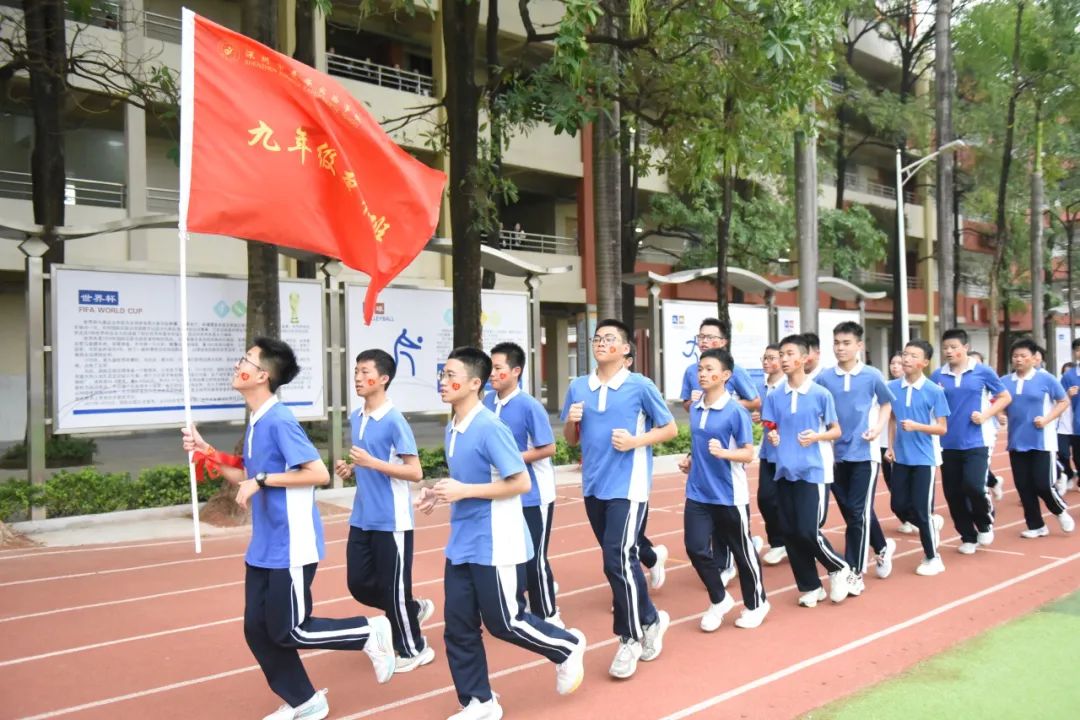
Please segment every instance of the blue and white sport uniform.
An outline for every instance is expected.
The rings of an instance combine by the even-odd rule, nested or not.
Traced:
[[[943,389],[950,408],[950,419],[947,432],[941,439],[940,443],[943,450],[965,450],[993,446],[996,439],[996,426],[989,422],[977,425],[969,419],[974,412],[987,412],[994,398],[1004,392],[1005,388],[998,376],[987,366],[969,357],[966,367],[958,374],[947,364],[935,370],[931,375],[931,381]]]
[[[349,525],[365,530],[382,531],[408,531],[414,528],[410,481],[392,478],[374,469],[353,466],[357,489]],[[370,415],[361,410],[355,411],[350,417],[352,444],[365,450],[374,458],[393,464],[403,464],[402,456],[414,456],[418,454],[413,432],[401,412],[388,399]]]
[[[255,567],[269,569],[295,568],[319,562],[325,554],[322,523],[315,503],[313,486],[300,487],[264,487],[249,500],[252,514],[252,534],[244,562]],[[251,417],[243,447],[245,472],[249,478],[261,472],[269,474],[284,473],[321,458],[291,411],[273,395]]]
[[[880,458],[880,443],[878,438],[871,442],[864,439],[862,435],[879,422],[881,405],[892,403],[895,399],[889,390],[882,375],[876,368],[858,362],[849,372],[843,371],[839,366],[819,373],[814,381],[830,392],[833,397],[842,434],[835,442],[834,451],[836,462],[878,462]]]
[[[732,375],[726,385],[726,390],[738,399],[751,401],[759,397],[759,392],[752,379],[745,369],[735,363],[732,369]],[[694,391],[702,392],[698,377],[698,363],[694,362],[685,369],[680,396],[683,401],[690,401]]]
[[[838,422],[833,396],[824,388],[807,377],[798,389],[794,389],[786,382],[767,396],[761,414],[763,421],[776,423],[781,442],[776,448],[776,480],[797,481],[826,485],[833,482],[834,460],[833,444],[829,442],[817,442],[803,448],[798,441],[799,433],[806,430],[825,432],[829,426]]]
[[[520,452],[554,444],[555,440],[547,412],[537,399],[517,387],[504,401],[493,391],[488,393],[482,403],[508,426]],[[555,478],[554,467],[549,457],[526,465],[531,481],[530,490],[520,497],[523,507],[532,507],[549,504],[555,500]]]
[[[934,424],[938,418],[950,418],[950,409],[943,390],[921,374],[917,381],[909,384],[905,377],[889,382],[889,388],[897,400],[893,404],[893,415],[896,427],[893,451],[897,463],[910,466],[935,467],[941,465],[942,459],[939,436],[920,432],[902,430],[902,421],[908,420],[927,425]]]
[[[1022,377],[1015,372],[1001,377],[1004,387],[1012,393],[1012,401],[1006,409],[1008,420],[1008,451],[1057,451],[1057,419],[1048,423],[1041,429],[1036,427],[1033,422],[1036,417],[1046,417],[1057,402],[1067,397],[1064,387],[1056,378],[1045,370],[1034,368]]]
[[[450,563],[456,565],[468,563],[491,566],[519,565],[533,557],[533,549],[524,518],[520,495],[496,500],[466,498],[453,503],[451,507],[450,534],[445,553]],[[451,477],[463,483],[478,484],[503,481],[511,476],[526,470],[521,454],[508,427],[480,402],[465,417],[448,423],[445,433],[445,452]]]
[[[738,450],[754,442],[749,413],[735,401],[730,393],[726,393],[716,402],[706,407],[704,397],[690,407],[692,461],[686,487],[686,497],[700,503],[742,507],[749,504],[750,495],[745,465],[714,457],[709,450],[710,439],[719,439],[726,449]]]

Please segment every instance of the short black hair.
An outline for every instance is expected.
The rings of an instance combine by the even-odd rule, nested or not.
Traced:
[[[923,352],[926,359],[928,360],[932,359],[934,351],[933,346],[928,341],[921,339],[915,339],[909,341],[904,347],[914,347],[919,348]]]
[[[898,351],[893,352],[890,356],[890,357],[889,361],[891,365],[892,360],[899,358],[902,359],[902,352],[898,350]]]
[[[1075,367],[1075,363],[1071,361],[1064,363],[1061,368],[1061,372],[1062,374],[1071,369]]]
[[[795,334],[785,337],[779,344],[780,347],[787,345],[796,345],[804,355],[809,352],[809,346],[805,335],[799,334]]]
[[[700,360],[711,359],[717,360],[721,365],[724,370],[733,371],[734,363],[733,358],[730,352],[723,348],[712,348],[701,353]]]
[[[1020,338],[1011,345],[1010,350],[1010,355],[1018,349],[1026,349],[1033,355],[1040,350],[1039,346],[1030,338]]]
[[[370,361],[374,363],[376,369],[380,376],[384,375],[389,377],[384,389],[389,387],[396,374],[396,363],[391,355],[382,349],[369,349],[363,351],[356,356],[356,363],[365,362]]]
[[[1042,346],[1041,345],[1037,345],[1037,353],[1045,359],[1047,353],[1046,349]]]
[[[496,354],[502,354],[506,357],[507,363],[510,368],[525,368],[526,358],[525,352],[522,347],[515,343],[511,342],[502,342],[492,348],[490,354],[492,357]]]
[[[291,347],[283,341],[278,339],[260,336],[253,339],[252,345],[260,349],[260,367],[269,374],[269,388],[272,392],[276,392],[278,388],[289,383],[299,374],[300,370],[295,354]]]
[[[780,348],[780,345],[776,343],[769,343],[764,349],[765,352],[771,350],[779,352]]]
[[[1080,349],[1080,338],[1075,338],[1072,342],[1071,347],[1073,351]]]
[[[469,346],[464,346],[453,349],[447,360],[459,360],[465,367],[470,379],[481,379],[481,392],[483,392],[483,385],[487,383],[492,371],[492,363],[490,357],[481,349]]]
[[[596,326],[597,330],[603,327],[609,327],[617,329],[620,333],[624,343],[629,343],[630,334],[631,334],[628,326],[620,320],[613,318],[608,318],[598,322]]]
[[[711,317],[703,320],[699,325],[699,329],[706,326],[715,327],[720,333],[723,339],[730,340],[730,326],[717,318]]]
[[[848,334],[853,335],[857,340],[862,341],[864,336],[864,328],[859,323],[852,321],[843,321],[835,326],[833,330],[833,335]]]
[[[811,350],[820,350],[820,338],[816,333],[810,332],[802,333],[808,353]]]
[[[942,336],[942,343],[949,340],[954,339],[958,340],[965,346],[969,344],[969,337],[967,332],[960,328],[952,328],[945,331]]]
[[[976,350],[972,350],[968,352],[968,357],[976,357],[979,363],[983,363],[985,361],[982,353]]]

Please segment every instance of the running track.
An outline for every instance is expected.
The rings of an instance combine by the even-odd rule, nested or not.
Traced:
[[[869,573],[866,593],[836,606],[826,602],[813,609],[799,608],[788,563],[765,569],[765,583],[774,610],[760,629],[746,631],[734,627],[735,609],[718,632],[704,635],[696,626],[708,600],[682,549],[682,476],[656,477],[648,535],[671,550],[667,583],[653,598],[673,619],[661,658],[641,665],[631,681],[614,681],[606,673],[616,645],[611,633],[610,592],[602,574],[600,554],[586,522],[579,487],[561,486],[550,547],[563,618],[586,633],[589,641],[585,682],[574,696],[560,697],[554,691],[554,669],[545,660],[499,641],[487,641],[490,668],[508,718],[593,717],[613,711],[626,718],[791,718],[895,674],[930,655],[1080,587],[1080,540],[1061,534],[1055,519],[1047,518],[1053,535],[1036,541],[1018,538],[1023,522],[1012,481],[998,507],[998,534],[993,549],[968,557],[956,554],[957,538],[948,520],[942,534],[946,573],[931,579],[913,575],[922,554],[917,540],[897,534],[882,482],[875,503],[887,535],[899,542],[894,574],[884,582]],[[205,539],[203,556],[194,556],[189,539],[61,549],[16,549],[0,552],[0,718],[258,718],[278,707],[244,642],[241,625],[244,532]],[[305,663],[316,687],[329,687],[332,718],[445,718],[457,709],[442,642],[442,547],[447,535],[448,510],[441,506],[431,517],[417,517],[414,594],[434,598],[439,609],[424,630],[437,652],[436,662],[379,687],[364,654],[308,651]],[[345,587],[344,555],[347,515],[326,517],[327,553],[313,586],[317,614],[339,616],[358,612]],[[826,526],[835,545],[843,547],[842,522],[834,504]],[[996,453],[993,467],[1008,478],[1006,453]],[[939,490],[937,510],[947,515]]]

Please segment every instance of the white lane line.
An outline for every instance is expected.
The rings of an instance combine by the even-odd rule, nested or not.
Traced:
[[[1080,552],[1035,569],[932,609],[917,616],[844,644],[831,650],[806,659],[765,676],[663,717],[662,720],[681,720],[718,705],[726,701],[790,676],[801,671],[900,632],[968,604],[1055,569],[1080,558]]]

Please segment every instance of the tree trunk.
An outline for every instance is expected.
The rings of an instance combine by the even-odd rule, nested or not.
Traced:
[[[620,130],[620,187],[622,220],[620,234],[622,274],[632,273],[636,270],[637,248],[637,236],[635,231],[637,211],[637,175],[632,165],[638,148],[638,133],[630,133],[629,115],[623,115]],[[636,289],[634,285],[622,284],[622,320],[633,332],[636,325]]]
[[[1009,173],[1011,166],[1015,129],[1016,109],[1021,90],[1020,63],[1022,19],[1026,1],[1021,0],[1017,4],[1017,9],[1012,56],[1012,75],[1013,89],[1008,100],[1005,138],[1002,146],[1001,165],[996,203],[994,247],[990,278],[990,305],[991,311],[989,321],[990,354],[996,361],[1000,356],[1000,339],[1001,329],[998,313],[1001,306],[1000,287],[1001,276],[1003,269],[1008,231],[1006,220],[1006,205]],[[1006,324],[1006,334],[1009,329]]]
[[[819,275],[817,233],[816,139],[800,129],[795,135],[795,219],[799,258],[799,281],[798,296],[800,315],[800,327],[802,332],[818,332],[818,305],[817,280]]]
[[[310,0],[298,0],[295,5],[294,17],[296,44],[293,55],[294,59],[312,67],[315,67],[315,51],[314,36],[316,16],[314,2]],[[297,261],[297,276],[301,278],[313,279],[318,277],[316,261]],[[323,19],[320,13],[319,20]]]
[[[954,327],[956,323],[954,268],[956,261],[952,243],[954,218],[952,206],[954,200],[953,187],[953,164],[947,157],[939,157],[936,166],[937,179],[936,184],[936,218],[940,312],[940,325],[943,330]],[[952,0],[937,0],[935,32],[935,88],[936,92],[935,119],[938,147],[943,146],[953,140],[952,107],[955,90],[955,76],[952,63],[951,26]]]
[[[278,251],[276,246],[249,240],[247,247],[247,269],[248,275],[247,298],[247,317],[246,334],[248,347],[257,335],[278,338],[280,334],[279,285]],[[278,0],[243,0],[241,7],[241,30],[243,34],[273,49],[277,49]]]
[[[1035,107],[1035,143],[1031,184],[1030,209],[1029,221],[1030,229],[1031,294],[1032,337],[1037,344],[1046,348],[1047,337],[1044,331],[1045,322],[1044,287],[1045,259],[1044,255],[1043,210],[1042,138],[1041,102],[1036,98]]]
[[[46,268],[52,263],[64,262],[63,244],[58,241],[54,229],[65,224],[65,186],[66,182],[64,129],[62,117],[67,99],[66,76],[66,33],[64,0],[23,0],[27,61],[30,83],[30,96],[34,128],[31,156],[32,202],[34,222],[46,228],[42,239],[51,246],[45,257]]]
[[[493,177],[501,178],[503,133],[502,114],[498,102],[500,91],[500,73],[498,44],[499,22],[499,2],[489,2],[486,23],[485,47],[488,75],[487,96],[488,100],[487,105],[489,129],[489,139]],[[502,204],[500,193],[495,193],[491,199],[495,206],[495,211],[487,227],[484,244],[497,249],[501,246],[499,217]],[[483,269],[481,285],[483,289],[494,289],[496,282],[496,272]]]
[[[1071,217],[1069,217],[1066,224],[1067,252],[1066,260],[1067,264],[1067,307],[1069,315],[1069,346],[1071,349],[1071,345],[1076,335],[1076,314],[1074,305],[1073,260],[1075,223]]]
[[[480,347],[482,342],[481,307],[481,241],[477,211],[481,189],[476,181],[475,170],[477,162],[480,91],[475,78],[476,40],[478,30],[479,2],[467,0],[446,0],[443,4],[443,41],[447,65],[445,99],[447,111],[450,158],[449,177],[451,219],[454,345]]]
[[[728,295],[728,280],[727,269],[733,208],[733,199],[735,178],[733,170],[725,162],[722,181],[721,213],[717,222],[716,250],[717,272],[715,281],[717,296],[717,318],[724,324],[730,334],[730,317]]]

